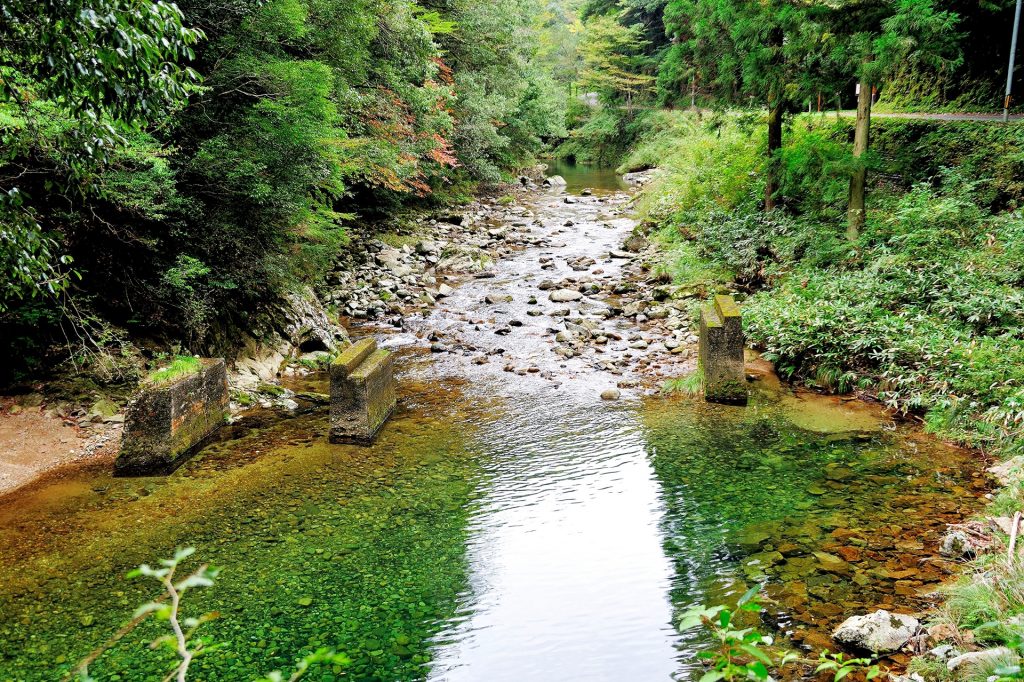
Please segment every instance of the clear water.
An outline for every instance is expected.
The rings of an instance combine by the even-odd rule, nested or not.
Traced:
[[[625,190],[628,186],[612,168],[602,167],[594,165],[569,163],[562,160],[547,160],[547,175],[561,175],[567,182],[566,192],[577,193],[585,189],[618,191]]]
[[[985,487],[980,464],[969,454],[931,441],[910,429],[883,424],[874,410],[795,394],[765,383],[746,408],[716,406],[689,399],[638,398],[606,403],[596,396],[615,379],[595,372],[583,357],[561,362],[549,349],[550,316],[533,317],[504,338],[492,331],[525,310],[524,298],[549,271],[538,270],[538,255],[555,250],[606,252],[631,226],[602,218],[610,204],[565,204],[545,194],[529,210],[567,246],[530,247],[498,265],[495,278],[469,281],[409,333],[387,340],[399,353],[400,409],[372,448],[327,444],[324,407],[294,416],[263,414],[244,419],[169,478],[112,479],[104,467],[75,470],[0,501],[0,680],[55,681],[125,624],[135,607],[158,592],[152,585],[122,577],[131,567],[170,555],[178,546],[196,546],[196,558],[224,567],[216,586],[188,595],[187,613],[220,612],[203,630],[224,647],[196,661],[193,680],[251,680],[323,645],[348,653],[354,663],[345,669],[317,669],[307,679],[478,681],[665,680],[690,678],[703,638],[674,629],[675,614],[693,604],[726,602],[758,582],[771,602],[765,625],[816,651],[844,614],[881,606],[912,612],[928,604],[927,594],[949,571],[942,563],[926,562],[944,525],[973,511]],[[89,670],[98,680],[161,680],[173,659],[146,646],[162,630],[147,622],[118,641]],[[414,339],[433,328],[479,351],[433,355]],[[501,371],[504,361],[536,363],[542,371],[522,376]],[[514,302],[491,307],[480,300],[488,293],[509,292]],[[496,360],[477,366],[477,352],[489,352]]]

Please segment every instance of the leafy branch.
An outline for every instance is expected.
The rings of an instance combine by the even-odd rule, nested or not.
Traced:
[[[178,660],[173,670],[164,678],[164,682],[186,682],[191,664],[198,657],[222,647],[208,638],[196,636],[202,625],[219,617],[219,613],[212,612],[196,617],[181,617],[181,604],[183,596],[192,589],[212,586],[221,569],[204,564],[185,577],[176,581],[175,576],[181,564],[195,553],[194,548],[188,547],[176,551],[172,559],[161,560],[159,568],[144,564],[128,573],[127,578],[146,577],[159,582],[164,591],[159,597],[140,606],[135,612],[131,621],[117,632],[111,640],[80,662],[74,671],[80,682],[97,682],[88,672],[88,667],[115,643],[148,617],[153,616],[168,623],[171,632],[156,639],[150,645],[151,650],[164,646],[174,652]],[[322,648],[299,659],[291,676],[285,678],[281,671],[272,671],[255,682],[296,682],[315,664],[325,664],[344,667],[352,663],[348,656],[326,648]]]

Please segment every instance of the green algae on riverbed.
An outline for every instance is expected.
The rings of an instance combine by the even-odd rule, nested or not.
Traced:
[[[459,410],[451,392],[434,388],[431,414],[400,415],[373,449],[327,445],[325,414],[307,414],[213,444],[170,479],[116,479],[84,473],[7,503],[0,515],[0,680],[55,680],[129,619],[135,607],[155,596],[154,585],[122,578],[130,567],[171,555],[176,546],[195,545],[196,559],[225,568],[215,586],[188,594],[186,616],[215,610],[221,615],[203,631],[225,647],[196,661],[194,678],[206,680],[247,680],[274,669],[289,669],[303,653],[325,645],[347,653],[353,660],[346,677],[369,680],[419,679],[429,658],[428,641],[455,610],[457,596],[465,587],[465,533],[476,473],[472,455],[462,446],[473,416]],[[98,680],[160,680],[171,665],[170,657],[145,646],[161,631],[148,622],[126,637],[89,669]],[[334,672],[326,671],[309,679],[334,679]]]
[[[786,390],[780,395],[761,391],[746,409],[711,406],[698,401],[679,401],[645,411],[652,464],[662,487],[666,510],[663,523],[665,548],[677,569],[671,599],[679,610],[697,603],[729,603],[755,584],[765,584],[769,620],[799,643],[817,651],[834,645],[827,635],[846,616],[878,608],[909,612],[926,608],[931,601],[928,596],[953,569],[936,555],[939,536],[947,522],[956,522],[977,508],[987,485],[980,459],[965,451],[919,437],[911,429],[877,430],[881,412],[877,411],[872,432],[863,407],[839,406],[833,399],[808,396],[799,401]],[[837,417],[837,434],[825,428],[830,411]],[[804,412],[791,411],[803,402]]]

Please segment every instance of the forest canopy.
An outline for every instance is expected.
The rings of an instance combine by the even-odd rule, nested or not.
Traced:
[[[0,311],[8,323],[64,317],[68,303],[114,321],[203,343],[210,341],[213,326],[230,326],[242,313],[302,284],[316,284],[333,262],[352,225],[414,205],[451,201],[468,183],[496,181],[534,158],[546,139],[563,133],[563,99],[554,94],[554,81],[535,63],[537,6],[530,0],[411,2],[407,0],[186,0],[177,4],[153,0],[48,1],[6,0],[0,3],[0,29],[9,38],[0,51],[3,98],[0,102],[0,189],[3,235],[0,263],[8,284],[0,294]]]
[[[856,107],[855,85],[879,95],[874,107],[995,108],[999,103],[1006,51],[984,36],[1001,35],[1012,14],[1012,0],[848,0],[825,2],[718,0],[281,0],[42,0],[0,0],[0,136],[0,265],[7,284],[0,293],[0,321],[17,347],[41,347],[66,336],[68,326],[89,329],[91,338],[110,337],[108,325],[206,353],[225,351],[258,310],[288,294],[321,285],[353,232],[406,213],[466,201],[476,188],[505,181],[544,155],[615,165],[650,126],[646,111],[689,106],[766,115],[764,208],[784,202],[783,129],[797,111]],[[851,235],[863,229],[865,177],[872,155],[866,122],[844,161],[850,178],[849,221]]]

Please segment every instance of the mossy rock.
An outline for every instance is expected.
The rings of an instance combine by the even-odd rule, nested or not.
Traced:
[[[256,392],[277,397],[282,397],[285,393],[285,389],[279,385],[267,383],[262,383],[257,386]]]

